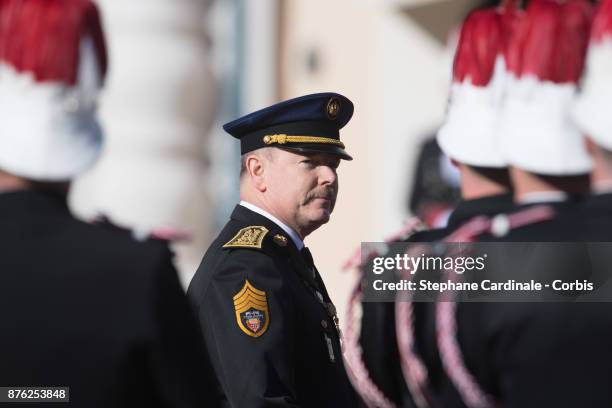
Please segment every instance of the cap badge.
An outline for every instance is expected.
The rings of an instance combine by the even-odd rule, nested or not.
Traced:
[[[335,120],[337,117],[340,111],[340,102],[338,98],[334,97],[328,101],[326,108],[326,111],[327,115],[330,120]]]

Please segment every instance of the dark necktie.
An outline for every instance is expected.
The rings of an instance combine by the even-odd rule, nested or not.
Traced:
[[[321,291],[320,285],[317,279],[317,274],[316,269],[312,255],[309,249],[304,246],[300,252],[301,255],[309,270],[311,274],[309,279],[312,283],[317,291]]]
[[[323,295],[322,284],[322,280],[319,284],[316,270],[311,252],[306,246],[301,250],[301,254],[304,260],[311,270],[313,275],[316,292],[319,299],[321,303],[327,311],[330,316],[334,322],[340,336],[341,337],[338,318],[335,307],[331,301],[325,301],[327,300]]]
[[[310,251],[307,247],[304,246],[301,251],[301,254],[307,265],[314,271],[315,267],[314,265],[314,261],[312,255]]]

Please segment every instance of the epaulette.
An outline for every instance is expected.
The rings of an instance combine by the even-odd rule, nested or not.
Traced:
[[[239,230],[237,234],[229,241],[223,245],[223,248],[252,248],[261,249],[263,240],[269,231],[266,227],[260,226],[249,226]]]

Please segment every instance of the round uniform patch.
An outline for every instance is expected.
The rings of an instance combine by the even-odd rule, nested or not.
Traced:
[[[247,280],[242,288],[233,298],[234,305],[237,323],[240,329],[246,334],[255,338],[259,337],[265,333],[269,325],[269,314],[267,301],[267,297],[265,292],[257,289]]]
[[[326,109],[326,112],[329,119],[334,120],[336,119],[340,111],[340,102],[338,98],[334,97],[328,101]]]

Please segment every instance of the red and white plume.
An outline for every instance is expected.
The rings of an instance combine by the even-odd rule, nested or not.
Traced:
[[[500,151],[496,136],[505,86],[505,58],[510,40],[515,32],[522,14],[518,9],[515,1],[510,1],[500,7],[477,10],[471,13],[462,25],[454,61],[450,101],[445,121],[438,133],[437,138],[442,149],[449,157],[474,166],[495,167],[505,167],[506,164]]]
[[[88,0],[0,0],[0,169],[19,176],[41,181],[69,180],[95,163],[101,149],[102,135],[96,116],[97,97],[107,71],[107,56],[105,42],[98,11],[94,3]]]
[[[572,104],[576,95],[578,82],[582,74],[592,18],[592,7],[587,0],[531,0],[508,50],[507,56],[509,79],[500,132],[503,153],[509,164],[534,173],[558,176],[586,174],[590,171],[591,163],[578,129],[574,126],[570,116]]]
[[[589,50],[587,56],[586,69],[582,84],[582,89],[574,108],[574,118],[580,129],[597,143],[608,150],[612,150],[612,117],[608,110],[612,100],[612,0],[601,0],[597,7],[592,27]]]

